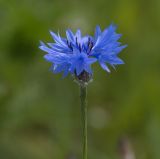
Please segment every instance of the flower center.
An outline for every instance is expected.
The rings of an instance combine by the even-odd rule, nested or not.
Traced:
[[[75,78],[78,83],[83,85],[86,84],[87,84],[92,81],[92,74],[87,73],[89,72],[84,71],[79,75],[77,76],[75,73]]]
[[[88,55],[89,55],[93,47],[93,43],[90,38],[89,36],[86,46],[87,45],[86,47],[85,44],[82,44],[78,42],[78,38],[76,36],[76,44],[75,44],[77,48],[77,50],[78,48],[81,53],[83,49],[84,49],[87,54]],[[67,43],[68,47],[72,50],[70,51],[73,51],[73,47],[74,47],[72,43],[67,40]]]
[[[72,43],[70,41],[70,44],[68,40],[67,39],[67,44],[69,48],[73,51]]]
[[[76,45],[80,51],[81,53],[82,49],[81,45],[82,44],[78,43],[78,38],[76,36]]]
[[[88,48],[87,52],[88,56],[91,51],[93,47],[93,43],[90,38],[89,36],[88,41]]]

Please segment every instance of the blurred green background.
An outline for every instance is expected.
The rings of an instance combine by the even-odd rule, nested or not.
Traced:
[[[72,78],[68,77],[62,80],[61,75],[54,75],[49,70],[50,64],[44,61],[43,57],[44,53],[38,49],[40,39],[47,42],[52,40],[49,34],[49,30],[58,31],[64,35],[67,28],[75,29],[80,28],[84,34],[88,33],[93,34],[95,26],[99,24],[103,29],[113,22],[118,25],[118,32],[124,34],[120,41],[129,45],[119,56],[127,63],[118,67],[116,71],[112,68],[112,73],[108,74],[101,69],[98,65],[94,67],[94,81],[89,85],[88,92],[88,107],[89,159],[132,159],[125,157],[125,153],[133,153],[137,159],[160,159],[160,49],[160,0],[78,0],[1,0],[0,3],[0,159],[81,159],[81,121],[79,101],[79,89],[76,83],[72,82]]]

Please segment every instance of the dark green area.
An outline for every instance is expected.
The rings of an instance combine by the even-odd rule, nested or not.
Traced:
[[[113,22],[118,25],[118,32],[123,34],[121,42],[129,46],[119,55],[127,64],[117,67],[116,71],[112,68],[112,73],[108,74],[97,65],[94,66],[94,80],[89,86],[88,91],[89,139],[89,159],[120,159],[120,150],[127,144],[118,144],[126,136],[136,156],[136,159],[160,159],[160,49],[160,0],[78,0],[1,0],[0,3],[0,159],[75,159],[81,159],[81,130],[79,89],[76,83],[75,84],[70,76],[62,80],[60,75],[54,75],[49,70],[50,64],[44,61],[43,56],[43,52],[38,49],[39,39],[47,42],[52,40],[49,34],[49,30],[58,31],[64,35],[67,28],[75,29],[80,28],[85,33],[93,34],[95,26],[99,24],[103,29]]]

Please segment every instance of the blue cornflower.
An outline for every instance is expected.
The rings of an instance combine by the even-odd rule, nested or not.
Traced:
[[[90,35],[83,36],[81,35],[81,31],[79,30],[74,34],[70,29],[66,31],[66,38],[62,38],[59,34],[60,33],[56,34],[54,32],[50,31],[50,33],[52,37],[55,42],[53,43],[49,43],[45,44],[42,42],[40,42],[40,46],[39,48],[48,53],[43,57],[48,61],[52,63],[52,65],[51,69],[54,73],[58,73],[63,72],[64,77],[69,74],[69,73],[78,77],[85,73],[85,74],[92,75],[92,72],[91,65],[97,61],[103,69],[107,71],[108,72],[110,72],[110,69],[108,68],[108,64],[112,66],[113,67],[115,67],[115,65],[124,64],[124,63],[118,56],[118,54],[127,46],[125,45],[121,45],[121,43],[117,41],[120,39],[121,35],[116,33],[116,28],[117,27],[112,24],[107,28],[103,31],[102,32],[99,26],[96,27],[94,36],[90,36]]]

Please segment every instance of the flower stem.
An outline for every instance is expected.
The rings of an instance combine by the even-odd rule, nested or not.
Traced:
[[[81,104],[82,120],[82,128],[83,144],[83,155],[82,159],[87,159],[87,103],[86,99],[87,95],[87,87],[83,85],[80,85],[80,94]]]

